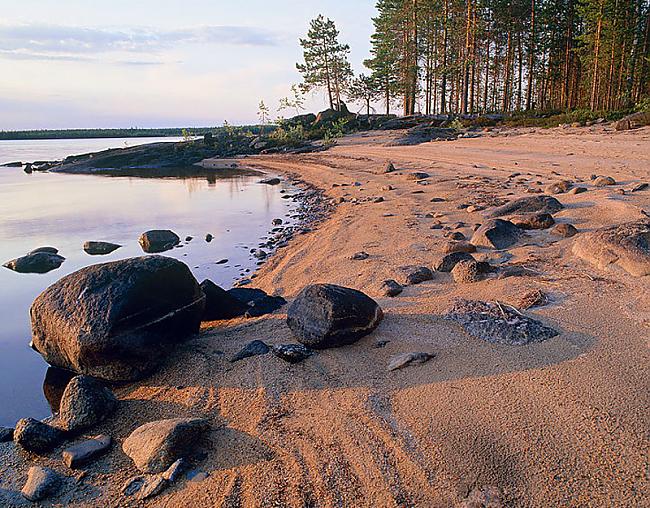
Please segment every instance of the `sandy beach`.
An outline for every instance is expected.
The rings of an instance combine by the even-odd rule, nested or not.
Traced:
[[[556,237],[548,230],[536,230],[507,251],[479,250],[475,258],[495,264],[527,267],[527,276],[491,277],[476,283],[458,284],[446,273],[435,273],[434,280],[407,287],[397,298],[382,297],[378,286],[405,265],[434,266],[448,240],[443,234],[453,230],[470,238],[489,208],[564,179],[588,189],[585,193],[556,195],[566,208],[554,215],[557,222],[574,224],[581,234],[605,226],[644,218],[642,210],[650,211],[650,190],[629,192],[636,183],[650,182],[650,127],[621,133],[596,125],[590,128],[523,129],[503,131],[500,135],[399,147],[385,146],[398,133],[374,131],[347,136],[328,151],[305,155],[249,157],[246,162],[253,168],[297,177],[322,190],[337,204],[330,217],[308,234],[298,235],[261,267],[252,285],[292,300],[305,285],[321,281],[359,289],[379,302],[386,316],[376,331],[351,346],[325,350],[294,366],[270,354],[232,363],[228,359],[254,338],[273,344],[296,342],[286,324],[286,307],[269,316],[207,323],[199,336],[181,346],[153,377],[114,390],[121,402],[115,416],[93,430],[114,437],[113,450],[77,475],[61,464],[58,451],[37,459],[10,443],[0,445],[0,505],[31,504],[9,492],[21,490],[29,464],[45,465],[71,477],[69,487],[53,504],[59,506],[137,506],[437,507],[459,506],[474,489],[491,486],[499,490],[504,507],[633,507],[646,505],[649,496],[650,280],[617,270],[600,270],[572,254],[573,238]],[[213,429],[203,446],[206,455],[192,466],[210,475],[202,481],[181,480],[148,501],[134,501],[119,494],[126,479],[139,473],[120,445],[136,427],[151,420],[194,415],[210,419]],[[550,298],[549,304],[524,312],[561,332],[555,338],[524,346],[495,345],[470,336],[458,325],[442,318],[457,298],[500,302],[515,306],[528,290],[542,289]],[[389,373],[386,366],[393,355],[416,351],[434,354],[428,362]],[[591,174],[612,176],[618,185],[594,188]],[[429,173],[423,184],[407,177],[413,170]],[[355,261],[351,256],[363,250],[369,258]],[[485,207],[472,213],[459,204]],[[386,163],[393,162],[396,172],[384,173]]]

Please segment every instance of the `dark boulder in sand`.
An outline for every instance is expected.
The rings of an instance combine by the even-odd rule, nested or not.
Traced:
[[[180,243],[180,237],[175,233],[169,230],[151,230],[142,234],[139,239],[139,242],[144,252],[149,253],[159,253],[171,249]]]
[[[40,294],[30,309],[34,347],[51,365],[99,378],[110,380],[134,380],[147,375],[168,355],[173,345],[198,332],[205,304],[205,296],[186,264],[174,259],[160,256],[148,256],[123,260],[86,267],[63,278]]]
[[[34,273],[43,274],[59,268],[65,260],[65,258],[55,253],[39,251],[37,252],[33,252],[21,257],[6,262],[3,266],[19,273]]]
[[[245,314],[246,318],[258,317],[272,313],[284,306],[287,302],[283,297],[266,295],[262,298],[256,299],[250,303],[249,307]]]
[[[472,255],[468,253],[464,252],[454,252],[445,255],[439,260],[435,266],[435,270],[438,272],[443,272],[450,273],[457,264],[462,261],[475,261]]]
[[[494,209],[490,212],[489,217],[500,217],[506,215],[514,215],[532,213],[536,212],[553,214],[558,212],[565,207],[554,197],[545,195],[536,195],[517,199]]]
[[[642,220],[613,226],[581,234],[575,241],[572,252],[579,257],[602,269],[609,268],[613,265],[623,269],[633,276],[641,276],[650,275],[650,220]]]
[[[31,418],[26,418],[18,421],[14,431],[14,441],[26,450],[38,454],[43,454],[48,452],[59,445],[63,440],[64,436],[64,432],[50,425]]]
[[[64,391],[60,404],[59,413],[57,419],[57,425],[65,431],[78,431],[91,428],[105,419],[114,411],[117,405],[117,400],[111,391],[97,380],[87,376],[77,376],[71,379]]]
[[[90,255],[105,255],[109,254],[113,252],[121,247],[121,245],[109,242],[99,241],[86,241],[83,246],[83,250]]]
[[[541,342],[558,335],[558,332],[540,322],[525,315],[509,306],[496,302],[471,301],[459,299],[445,316],[445,318],[459,323],[468,334],[491,343],[511,345],[526,345],[530,343]]]
[[[382,282],[379,291],[382,296],[391,297],[395,297],[403,292],[403,286],[396,281],[392,279],[387,279]]]
[[[273,354],[279,358],[289,363],[294,364],[299,363],[311,356],[315,352],[301,344],[284,344],[282,345],[275,345],[272,349]]]
[[[134,430],[125,440],[122,447],[125,454],[131,458],[139,470],[145,473],[160,473],[164,471],[180,458],[188,458],[196,451],[197,443],[210,427],[209,422],[201,418],[175,418],[150,422],[143,425]]]
[[[204,280],[200,286],[206,297],[205,310],[201,321],[213,321],[225,319],[231,319],[236,317],[243,316],[250,306],[235,297],[231,294],[209,280]]]
[[[509,221],[498,219],[490,219],[479,228],[474,234],[470,242],[478,247],[492,248],[497,249],[505,249],[515,244],[519,239],[523,233],[516,225]]]
[[[406,266],[398,267],[395,279],[397,282],[403,285],[412,285],[431,280],[433,279],[433,272],[427,267],[421,266],[410,265]]]
[[[547,229],[551,227],[555,224],[554,218],[549,213],[535,213],[517,216],[510,219],[514,224],[521,229],[528,230],[532,230]]]
[[[321,349],[340,346],[353,343],[374,330],[383,319],[383,311],[375,301],[360,291],[331,284],[313,284],[304,288],[288,309],[287,318],[287,324],[299,341],[309,347],[317,349]]]

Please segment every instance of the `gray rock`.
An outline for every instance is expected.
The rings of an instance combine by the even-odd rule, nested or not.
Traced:
[[[353,343],[374,330],[379,324],[383,317],[383,312],[377,303],[362,292],[352,289],[330,284],[313,284],[304,288],[289,307],[287,314],[287,324],[299,341],[308,347],[319,349],[337,347]]]
[[[59,250],[56,248],[49,246],[43,246],[45,247],[40,247],[32,250],[27,254],[33,254],[41,252],[44,253],[54,254],[58,254]]]
[[[560,181],[552,183],[547,186],[545,190],[546,194],[559,194],[564,193],[570,190],[573,184],[571,181],[565,180]]]
[[[419,172],[415,171],[417,172],[411,172],[406,174],[406,179],[409,180],[415,180],[415,181],[429,178],[431,176],[427,173],[423,172]]]
[[[147,475],[149,476],[138,475],[126,481],[121,490],[125,496],[134,496],[141,501],[155,496],[164,490],[168,486],[168,482],[160,475]]]
[[[113,252],[121,247],[121,245],[109,242],[97,241],[86,241],[83,246],[83,250],[90,255],[105,255],[109,254]]]
[[[3,266],[19,273],[36,273],[43,274],[59,268],[65,260],[65,258],[57,254],[53,254],[49,252],[35,252],[9,261],[3,264]]]
[[[496,302],[489,302],[473,301],[458,299],[444,318],[457,322],[464,328],[466,332],[475,337],[491,343],[518,346],[544,341],[558,335],[558,332],[536,320],[526,316],[510,306]]]
[[[249,357],[267,354],[271,349],[262,341],[258,340],[254,340],[246,345],[245,347],[233,356],[230,360],[231,364]]]
[[[394,280],[392,279],[388,279],[383,281],[380,287],[380,292],[382,296],[391,297],[395,297],[403,292],[403,286]]]
[[[578,230],[572,225],[567,223],[561,223],[563,224],[558,224],[553,228],[551,232],[556,235],[566,238],[572,237],[578,234]]]
[[[149,374],[168,355],[175,344],[198,332],[205,304],[205,296],[187,266],[179,261],[162,256],[148,256],[89,266],[62,278],[39,295],[31,307],[33,346],[50,365],[108,380],[134,380]]]
[[[484,271],[481,269],[481,265],[476,261],[472,260],[462,260],[457,263],[451,271],[454,281],[458,283],[471,283],[481,281],[484,275]]]
[[[273,346],[272,351],[277,357],[292,364],[299,363],[315,353],[310,349],[301,344],[285,344],[283,345],[277,345]]]
[[[609,186],[616,185],[616,181],[611,177],[607,176],[598,176],[593,182],[594,186],[599,187]]]
[[[187,467],[187,462],[184,458],[180,458],[173,463],[167,470],[162,473],[163,478],[170,483],[174,483],[180,476]]]
[[[403,285],[412,285],[433,279],[433,273],[428,267],[411,265],[407,266],[398,267],[395,280]]]
[[[488,217],[499,217],[507,215],[515,215],[539,212],[553,214],[558,212],[565,207],[555,198],[551,196],[541,195],[537,195],[518,199],[496,208],[491,211]]]
[[[271,177],[273,178],[269,178],[261,180],[260,181],[259,183],[263,184],[272,185],[277,185],[281,183],[281,181],[280,179],[276,177]]]
[[[650,186],[650,184],[646,183],[640,183],[636,185],[631,189],[631,192],[637,192],[642,191],[646,189]]]
[[[99,435],[90,439],[83,441],[68,448],[62,452],[62,458],[64,463],[71,469],[75,469],[89,462],[104,453],[110,448],[112,440],[110,436],[104,435]]]
[[[395,171],[395,168],[392,162],[387,162],[385,166],[384,165],[383,173],[391,173]]]
[[[149,253],[159,253],[171,249],[180,243],[180,239],[177,234],[169,230],[151,230],[142,234],[139,239],[139,242],[144,252]]]
[[[178,459],[187,457],[194,452],[197,441],[209,430],[210,426],[208,420],[197,418],[177,418],[150,422],[139,427],[131,433],[124,442],[122,447],[125,454],[131,458],[139,470],[146,473],[159,473],[164,471]]]
[[[361,251],[354,254],[350,257],[350,259],[355,260],[365,260],[369,258],[369,254],[365,252]]]
[[[421,352],[410,352],[408,353],[403,353],[395,356],[391,358],[387,367],[389,371],[397,370],[412,365],[424,363],[434,357],[434,355],[429,353]]]
[[[555,221],[551,215],[547,213],[535,213],[512,217],[511,220],[515,225],[521,229],[528,230],[548,229],[554,225]]]
[[[572,195],[584,193],[588,191],[588,189],[584,187],[573,187],[569,192],[569,194],[574,194]]]
[[[31,502],[36,502],[55,495],[58,493],[62,485],[63,479],[60,475],[51,469],[39,466],[33,466],[29,468],[27,480],[21,491],[22,495]]]
[[[38,454],[45,454],[61,444],[65,434],[60,430],[47,424],[31,418],[18,420],[14,433],[14,441],[26,450]]]
[[[480,227],[474,234],[470,242],[478,247],[492,248],[497,249],[505,249],[515,244],[522,235],[522,231],[511,222],[500,219],[490,219]]]
[[[115,409],[117,405],[117,400],[111,391],[95,379],[87,376],[77,376],[71,379],[64,391],[60,404],[58,419],[58,424],[64,431],[77,431],[91,428],[108,417]]]
[[[621,268],[630,274],[638,277],[650,275],[650,220],[641,220],[641,221],[626,223],[584,233],[576,238],[573,248],[573,253],[577,256],[602,269],[610,268],[613,266]]]
[[[438,272],[445,272],[447,273],[452,271],[456,264],[462,261],[475,261],[472,255],[468,253],[462,252],[455,252],[448,254],[444,255],[437,263],[435,266],[435,270]]]
[[[0,427],[0,443],[3,443],[13,441],[14,437],[14,429],[12,428]]]

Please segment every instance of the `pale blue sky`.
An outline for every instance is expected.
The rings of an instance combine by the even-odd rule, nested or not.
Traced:
[[[352,47],[351,60],[356,72],[363,71],[362,62],[368,55],[375,0],[267,0],[112,0],[108,2],[81,0],[0,0],[0,130],[42,128],[196,126],[221,124],[224,120],[236,124],[255,123],[258,103],[262,98],[274,112],[280,97],[287,95],[291,84],[301,80],[294,66],[301,56],[298,38],[306,33],[309,20],[321,13],[335,20],[341,32],[341,39]],[[322,109],[325,105],[322,93],[309,98],[310,109]]]

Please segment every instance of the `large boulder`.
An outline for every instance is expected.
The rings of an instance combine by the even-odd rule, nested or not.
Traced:
[[[93,427],[111,414],[117,406],[117,400],[110,390],[95,379],[87,376],[76,376],[70,381],[65,389],[61,400],[58,418],[58,426],[67,431],[79,431]]]
[[[626,271],[634,276],[650,275],[650,220],[642,220],[640,221],[616,225],[591,232],[584,233],[576,238],[573,248],[573,253],[583,259],[602,269],[608,268],[614,265]]]
[[[164,471],[178,459],[186,457],[193,453],[197,442],[210,427],[207,420],[198,418],[177,418],[150,422],[135,429],[124,442],[122,447],[125,454],[131,458],[139,470],[145,473],[159,473]]]
[[[213,321],[238,317],[244,315],[249,308],[249,305],[243,302],[211,281],[206,279],[202,282],[200,286],[206,297],[206,303],[202,321]]]
[[[52,252],[36,251],[38,252],[32,252],[26,255],[9,261],[3,264],[3,266],[19,273],[36,273],[41,274],[49,272],[60,267],[65,260],[64,257]]]
[[[198,332],[205,304],[205,296],[186,264],[174,259],[160,256],[146,256],[90,266],[62,278],[38,296],[30,310],[34,348],[52,365],[102,379],[118,381],[138,379],[150,373],[169,352],[173,345]]]
[[[509,221],[498,219],[490,219],[483,224],[474,234],[471,240],[472,244],[478,247],[492,248],[497,249],[505,249],[515,244],[519,239],[523,233],[516,225]]]
[[[535,196],[525,197],[514,200],[504,205],[495,208],[490,212],[489,217],[500,217],[506,215],[518,215],[539,212],[553,214],[558,212],[565,207],[554,197],[545,195],[539,195]]]
[[[139,242],[144,252],[149,253],[157,253],[172,249],[174,247],[180,243],[180,237],[175,233],[169,230],[151,230],[142,234],[139,239]]]
[[[383,311],[376,302],[362,292],[352,289],[330,284],[313,284],[304,288],[288,309],[287,316],[287,324],[299,341],[309,347],[316,349],[321,349],[340,346],[353,343],[374,330],[378,325],[383,317]]]

